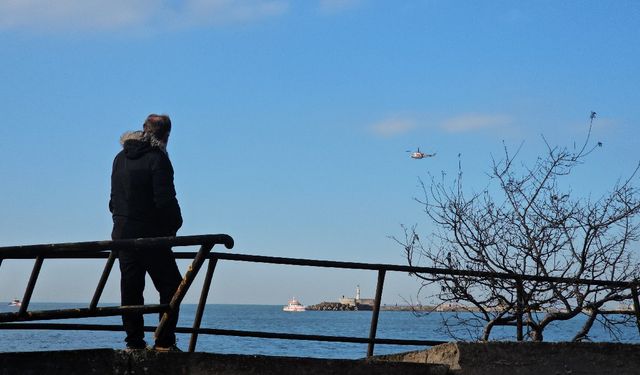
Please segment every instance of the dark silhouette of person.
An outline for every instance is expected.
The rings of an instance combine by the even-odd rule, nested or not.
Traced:
[[[171,121],[168,116],[152,114],[145,119],[142,131],[125,132],[120,139],[123,148],[114,159],[111,177],[111,190],[109,206],[113,219],[112,239],[127,239],[175,236],[182,223],[182,217],[174,186],[174,171],[166,149],[171,129]],[[174,255],[170,247],[155,247],[119,250],[118,256],[121,273],[121,305],[126,306],[144,305],[145,275],[149,274],[160,297],[160,304],[168,304],[182,280]],[[142,313],[130,313],[121,315],[126,334],[126,344],[128,349],[145,349],[147,345],[144,339],[144,319]],[[168,323],[161,337],[156,337],[154,349],[161,351],[179,350],[176,345],[175,329],[178,317],[178,310]]]

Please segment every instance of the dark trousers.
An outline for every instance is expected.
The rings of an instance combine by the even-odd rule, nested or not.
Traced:
[[[119,262],[121,273],[121,302],[122,306],[133,305],[144,305],[145,274],[149,274],[156,289],[159,293],[161,304],[168,304],[180,284],[182,277],[178,269],[173,252],[168,248],[150,248],[119,251]],[[138,313],[123,314],[122,319],[127,336],[125,341],[129,347],[144,347],[146,344],[144,340],[144,322],[143,315]],[[178,318],[177,309],[171,320],[167,322],[162,337],[157,337],[155,341],[156,346],[167,347],[175,344],[175,329]]]

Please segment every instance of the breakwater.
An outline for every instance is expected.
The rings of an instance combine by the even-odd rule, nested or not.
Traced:
[[[362,304],[350,305],[337,302],[320,302],[322,303],[306,306],[306,309],[312,311],[371,311],[374,307],[369,304]],[[438,311],[435,306],[427,306],[391,305],[380,305],[380,311],[392,311],[425,312]]]
[[[321,303],[305,307],[307,310],[316,311],[368,311],[372,310],[372,305],[359,304],[351,305],[343,304],[339,302],[321,302]]]

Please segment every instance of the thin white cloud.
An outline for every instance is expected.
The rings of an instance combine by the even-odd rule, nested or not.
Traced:
[[[512,119],[510,116],[499,114],[482,114],[474,113],[472,114],[465,114],[448,119],[442,122],[441,128],[447,132],[456,133],[470,132],[488,129],[503,128],[512,123]]]
[[[272,1],[258,0],[190,0],[186,2],[185,11],[177,16],[182,18],[186,25],[200,24],[198,25],[218,25],[247,22],[281,15],[288,10],[288,3],[285,1],[270,0]]]
[[[357,6],[361,3],[361,0],[320,0],[319,6],[321,12],[326,13],[336,13],[350,9],[351,9]]]
[[[166,29],[207,25],[221,25],[248,22],[281,15],[288,10],[288,0],[187,0],[183,1],[163,0],[0,0],[0,29],[6,29],[36,31],[54,31],[58,30],[77,31],[107,31],[140,28],[153,29]]]
[[[383,120],[374,124],[370,127],[374,134],[382,137],[387,138],[399,135],[404,134],[416,128],[416,124],[414,120],[407,118],[401,118],[395,117]]]
[[[0,2],[0,28],[5,29],[70,29],[68,28],[98,30],[116,28],[137,23],[144,19],[157,1],[151,0],[70,0],[6,0]]]
[[[600,137],[618,129],[623,123],[618,119],[602,116],[598,113],[592,122],[592,137]],[[572,133],[576,134],[577,139],[585,135],[588,130],[591,121],[587,114],[582,118],[584,119],[573,121],[569,126],[569,128]]]

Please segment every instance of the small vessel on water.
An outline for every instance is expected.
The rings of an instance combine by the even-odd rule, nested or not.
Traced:
[[[21,301],[18,299],[14,299],[7,305],[12,306],[21,306]]]
[[[289,300],[287,306],[283,306],[283,311],[292,312],[299,312],[306,311],[306,309],[304,305],[303,305],[294,297],[293,299]]]

